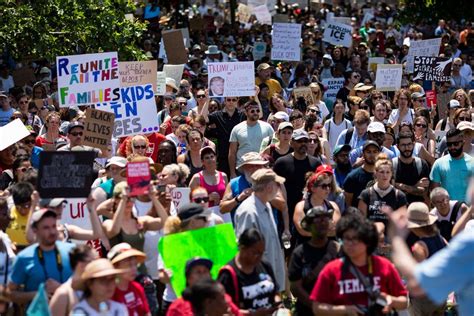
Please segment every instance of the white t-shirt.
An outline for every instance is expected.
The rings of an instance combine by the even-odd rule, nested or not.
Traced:
[[[71,311],[70,315],[75,316],[101,316],[105,314],[97,311],[91,307],[85,299],[74,306],[73,310]],[[107,301],[108,306],[108,310],[106,314],[112,316],[118,315],[123,316],[121,315],[129,316],[128,310],[125,305],[111,300]]]
[[[7,234],[2,231],[0,231],[0,238],[3,242],[7,251],[5,252],[0,252],[0,284],[6,285],[8,279],[7,275],[11,272],[12,268],[13,262],[16,256],[11,247],[11,241]],[[8,269],[7,267],[8,264]]]
[[[328,140],[330,148],[330,153],[332,153],[334,149],[334,148],[337,144],[337,141],[339,136],[342,132],[343,131],[352,127],[352,125],[350,121],[346,119],[342,119],[344,120],[338,125],[335,124],[334,119],[335,118],[330,118],[332,119],[327,120],[324,125],[325,130],[328,132]]]
[[[399,111],[398,109],[394,109],[391,113],[388,120],[388,124],[393,124],[398,121],[399,115]],[[413,109],[409,109],[409,110],[406,114],[401,121],[402,122],[408,122],[412,124],[413,124],[414,113]]]
[[[446,216],[442,216],[438,211],[437,208],[433,208],[430,212],[431,214],[436,216],[438,217],[438,221],[443,221],[441,220],[449,221],[451,216],[451,215],[454,205],[459,201],[453,200],[449,202],[449,212]],[[456,216],[456,220],[457,222],[462,215],[461,211],[458,211],[457,218]]]

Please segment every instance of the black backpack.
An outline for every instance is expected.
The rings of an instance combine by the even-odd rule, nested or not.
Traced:
[[[354,127],[352,127],[348,129],[347,130],[345,137],[344,144],[350,144],[350,142],[354,132]]]
[[[463,203],[463,201],[457,201],[453,207],[449,221],[447,220],[438,220],[436,223],[441,235],[448,241],[452,238],[451,233],[452,235],[452,230],[456,222],[457,216],[460,209]]]

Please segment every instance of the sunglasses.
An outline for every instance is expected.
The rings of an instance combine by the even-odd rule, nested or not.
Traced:
[[[133,148],[138,149],[145,149],[148,147],[145,145],[133,145]]]
[[[322,183],[324,184],[315,185],[315,187],[319,187],[323,189],[331,189],[332,184],[330,183]]]
[[[415,124],[416,127],[425,128],[427,128],[427,125],[423,124]]]
[[[229,98],[227,99],[225,100],[227,101],[232,102],[236,102],[239,100],[236,98]]]
[[[309,138],[309,143],[313,143],[314,144],[319,143],[319,141],[320,140],[311,138],[310,140]]]
[[[458,120],[461,121],[466,121],[471,122],[471,117],[458,117]]]
[[[198,95],[195,97],[200,98],[205,98],[205,95]]]
[[[19,168],[16,170],[23,172],[23,173],[29,170],[30,170],[34,169],[31,167],[21,167],[23,168]]]
[[[193,202],[200,204],[198,203],[205,203],[209,202],[209,197],[197,197],[199,198],[195,198],[194,197]]]
[[[449,147],[457,146],[463,142],[461,141],[455,141],[453,142],[448,142],[446,143],[448,148]]]
[[[248,111],[251,113],[260,113],[260,110],[258,109],[253,109]]]
[[[308,109],[310,112],[315,113],[318,115],[322,114],[321,113],[320,111],[313,109]]]
[[[72,132],[68,134],[72,134],[71,135],[76,137],[77,136],[83,136],[83,132]]]

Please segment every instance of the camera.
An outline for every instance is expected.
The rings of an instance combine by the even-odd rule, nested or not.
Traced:
[[[386,299],[380,296],[368,307],[368,310],[366,314],[368,316],[376,316],[387,315],[382,312],[382,311],[387,304],[387,303]]]

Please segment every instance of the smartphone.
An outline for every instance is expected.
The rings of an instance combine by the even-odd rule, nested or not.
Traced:
[[[166,185],[157,185],[157,188],[158,192],[166,192]]]

